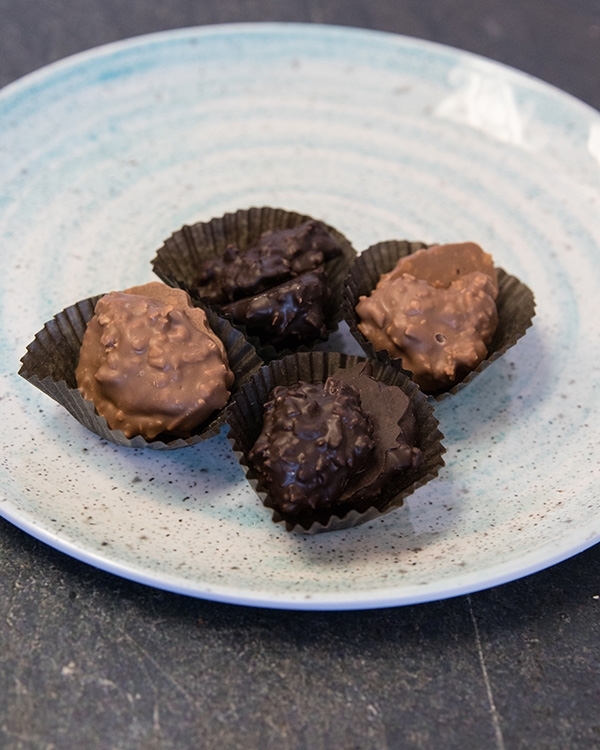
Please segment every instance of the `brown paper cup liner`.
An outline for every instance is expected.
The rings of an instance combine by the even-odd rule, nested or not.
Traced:
[[[185,289],[193,297],[197,296],[194,287],[197,270],[205,260],[222,255],[229,244],[234,244],[242,250],[253,246],[265,231],[272,230],[291,229],[314,217],[278,208],[261,207],[237,211],[209,221],[184,226],[165,241],[152,261],[153,272],[168,285]],[[333,227],[325,225],[341,246],[342,255],[327,262],[324,267],[332,293],[324,311],[328,333],[335,331],[342,316],[341,307],[344,283],[352,263],[357,253],[346,237]],[[268,341],[256,339],[253,343],[257,345],[260,355],[266,361],[290,353],[290,349],[273,347]],[[237,325],[239,329],[246,335],[245,327]],[[305,350],[310,347],[302,346],[296,350]]]
[[[358,330],[359,318],[355,309],[361,295],[370,295],[382,275],[391,271],[400,258],[426,247],[425,243],[394,240],[374,244],[357,257],[345,284],[343,306],[343,314],[352,334],[368,356],[396,368],[410,376],[410,371],[403,369],[401,359],[391,359],[387,351],[376,351],[370,341]],[[515,277],[508,274],[501,268],[497,268],[499,288],[499,293],[496,302],[499,321],[495,334],[488,347],[487,357],[460,381],[447,390],[431,396],[439,401],[458,392],[467,385],[480,373],[501,356],[521,338],[532,324],[535,313],[535,302],[533,292]]]
[[[161,450],[171,450],[190,446],[216,435],[224,423],[225,413],[224,408],[196,428],[188,438],[181,438],[165,433],[150,441],[139,435],[129,439],[122,431],[111,429],[105,419],[98,415],[92,402],[83,398],[77,387],[75,372],[78,363],[81,344],[88,322],[93,316],[96,303],[102,294],[76,303],[59,313],[38,332],[21,360],[20,375],[64,407],[84,426],[101,437],[120,446]],[[263,364],[253,346],[227,321],[217,315],[214,311],[206,310],[211,328],[225,344],[230,366],[235,376],[232,393],[239,389]]]
[[[298,353],[272,362],[260,369],[236,394],[226,411],[226,419],[229,429],[228,437],[249,481],[266,507],[273,510],[272,521],[285,523],[287,531],[312,534],[348,528],[365,523],[403,505],[404,499],[435,477],[444,463],[442,456],[446,449],[441,445],[442,436],[431,404],[417,386],[399,370],[373,362],[373,378],[387,384],[399,387],[411,400],[417,423],[417,446],[423,451],[424,461],[418,469],[406,472],[401,479],[395,478],[370,507],[360,510],[340,511],[344,514],[337,516],[333,510],[312,518],[287,518],[274,508],[273,501],[247,457],[262,429],[264,405],[269,399],[275,385],[291,385],[299,381],[324,382],[335,370],[369,360],[351,355],[315,351]]]

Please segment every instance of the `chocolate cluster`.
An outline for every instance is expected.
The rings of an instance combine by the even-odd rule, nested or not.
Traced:
[[[473,242],[430,247],[401,258],[391,272],[382,275],[372,293],[360,297],[356,309],[359,319],[358,330],[372,343],[376,350],[386,350],[393,359],[401,359],[403,367],[412,373],[413,380],[427,393],[435,393],[449,388],[480,364],[487,354],[487,347],[497,327],[498,319],[495,301],[498,291],[496,272],[490,256]]]
[[[363,472],[375,446],[372,436],[372,426],[368,417],[361,408],[360,397],[355,389],[339,380],[331,377],[323,383],[300,382],[288,387],[279,386],[273,391],[271,400],[265,405],[263,429],[249,456],[250,460],[261,473],[268,491],[278,490],[274,495],[277,509],[287,515],[296,515],[304,511],[327,509],[339,502],[344,491],[353,478]]]
[[[236,245],[229,245],[222,256],[206,260],[202,265],[194,284],[194,289],[202,300],[214,305],[236,324],[244,326],[249,334],[277,348],[293,348],[310,344],[327,334],[326,311],[331,292],[326,275],[323,270],[325,263],[341,255],[342,249],[322,222],[310,220],[290,229],[270,230],[264,233],[256,244],[242,251]]]
[[[138,434],[150,441],[165,432],[184,437],[227,403],[234,379],[223,343],[210,328],[204,310],[193,307],[186,292],[170,288],[159,282],[152,282],[143,286],[130,288],[124,292],[112,292],[98,299],[94,315],[88,324],[82,341],[78,365],[75,373],[78,386],[84,398],[93,402],[99,415],[105,418],[112,429],[120,429],[128,439]]]
[[[293,355],[271,363],[268,371],[257,374],[235,399],[229,410],[230,438],[237,448],[241,448],[250,469],[249,476],[258,478],[258,489],[266,493],[264,503],[275,511],[274,520],[284,520],[289,530],[314,531],[351,526],[399,506],[420,480],[424,484],[443,464],[437,423],[423,394],[404,375],[378,365],[376,377],[373,362],[320,352]],[[275,384],[268,387],[272,376]]]
[[[20,375],[65,408],[76,420],[103,439],[123,447],[173,450],[193,445],[217,434],[226,418],[224,407],[231,393],[235,393],[263,365],[254,348],[232,324],[209,309],[205,311],[190,304],[189,296],[183,290],[172,289],[159,281],[120,292],[111,292],[81,300],[58,313],[35,335],[21,361]]]
[[[371,246],[358,257],[347,280],[344,295],[344,315],[351,332],[369,356],[384,362],[390,362],[409,375],[428,394],[440,399],[459,390],[515,343],[531,324],[536,310],[532,291],[517,279],[494,265],[493,260],[479,245],[469,242],[427,246],[422,243],[392,240]]]
[[[307,215],[269,207],[256,207],[216,217],[208,221],[184,226],[165,240],[152,262],[154,271],[166,284],[188,290],[193,298],[223,315],[251,339],[265,362],[290,352],[306,349],[327,338],[340,322],[344,283],[356,254],[351,244],[337,229]]]
[[[331,293],[325,273],[318,271],[310,271],[282,284],[250,297],[234,301],[221,307],[222,313],[237,325],[244,326],[248,334],[267,342],[277,349],[289,348],[293,349],[305,344],[309,344],[327,335],[326,312]]]
[[[229,244],[222,256],[205,260],[200,269],[194,284],[200,297],[207,302],[224,304],[242,298],[247,298],[276,286],[281,283],[323,266],[325,262],[341,254],[341,248],[321,221],[309,220],[293,228],[266,231],[260,237],[257,243],[243,250],[234,244]]]

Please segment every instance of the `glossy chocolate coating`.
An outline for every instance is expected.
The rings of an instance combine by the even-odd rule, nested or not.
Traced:
[[[277,347],[292,347],[310,343],[327,333],[325,322],[325,307],[330,294],[324,272],[314,271],[302,274],[294,279],[267,290],[257,295],[230,303],[221,307],[222,311],[236,323],[245,325],[248,333],[259,337]]]
[[[206,261],[200,270],[196,283],[199,296],[206,301],[212,303],[226,304],[235,300],[251,296],[321,266],[328,260],[341,255],[341,248],[322,222],[309,220],[294,228],[265,232],[254,246],[243,251],[233,245],[228,246],[223,255]]]
[[[472,242],[435,245],[419,250],[400,259],[395,269],[387,277],[391,279],[403,274],[409,274],[418,279],[426,281],[435,288],[447,288],[454,282],[465,275],[478,271],[489,276],[492,283],[490,287],[490,296],[496,299],[498,292],[497,272],[494,266],[492,256],[484,251],[480,246]]]
[[[336,504],[351,478],[364,468],[375,446],[371,438],[372,428],[369,418],[360,408],[360,397],[354,388],[334,378],[328,378],[325,384],[300,382],[289,387],[279,386],[274,389],[271,400],[265,406],[263,429],[249,456],[250,461],[260,472],[278,510],[288,515],[295,515],[303,511],[324,509]]]
[[[105,295],[97,302],[94,315],[87,326],[82,342],[76,376],[78,386],[85,398],[94,402],[97,412],[105,418],[112,429],[119,429],[129,438],[139,434],[150,440],[165,431],[184,436],[227,403],[234,377],[228,365],[224,345],[210,329],[204,311],[190,306],[188,294],[180,290],[170,289],[157,281],[144,286]]]
[[[372,378],[370,364],[360,363],[351,368],[337,370],[324,384],[299,383],[288,387],[280,386],[274,389],[271,400],[266,404],[262,431],[248,457],[255,470],[259,472],[268,491],[272,505],[286,517],[302,517],[304,521],[318,518],[321,511],[337,512],[342,515],[352,508],[362,511],[374,504],[384,491],[388,499],[398,493],[389,491],[393,478],[402,473],[416,468],[422,463],[422,452],[416,445],[416,424],[409,398],[399,388],[379,382]]]
[[[402,258],[391,272],[383,275],[371,295],[361,297],[355,309],[360,319],[358,329],[372,344],[376,351],[386,350],[392,358],[401,359],[403,368],[410,371],[415,382],[427,393],[437,393],[451,387],[479,364],[487,356],[487,348],[499,323],[495,300],[498,293],[497,275],[489,256],[473,243],[433,247]]]

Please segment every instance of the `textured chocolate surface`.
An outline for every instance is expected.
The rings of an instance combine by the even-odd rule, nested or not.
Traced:
[[[258,336],[276,347],[287,346],[291,347],[311,342],[326,335],[325,308],[330,293],[325,274],[318,271],[313,271],[302,274],[296,278],[251,297],[236,301],[223,306],[222,311],[235,323],[245,325],[249,334]]]
[[[139,434],[150,440],[165,431],[184,436],[227,403],[233,379],[223,344],[210,329],[204,312],[189,305],[188,295],[180,290],[170,289],[158,281],[123,292],[113,292],[100,298],[84,335],[76,375],[78,386],[85,398],[94,402],[97,412],[106,419],[112,429],[120,429],[128,438]]]
[[[334,378],[328,378],[325,384],[301,382],[291,386],[279,386],[274,389],[271,400],[265,406],[263,429],[249,456],[250,460],[261,472],[277,509],[287,515],[295,515],[303,511],[328,509],[337,503],[351,478],[362,470],[375,447],[371,438],[372,426],[368,417],[360,408],[360,397],[354,388]]]
[[[337,370],[323,383],[300,382],[290,386],[277,386],[265,407],[263,428],[248,458],[261,475],[270,497],[270,504],[285,517],[302,516],[301,523],[322,518],[323,510],[342,515],[350,509],[367,510],[384,491],[388,499],[398,492],[390,492],[389,481],[400,473],[418,468],[422,460],[421,450],[415,446],[416,424],[408,396],[399,389],[373,380],[370,365],[361,362],[350,368]]]
[[[321,221],[309,220],[294,228],[264,232],[256,245],[243,250],[233,245],[228,246],[223,256],[206,261],[199,272],[196,284],[199,296],[207,302],[223,304],[254,295],[308,271],[316,269],[327,261],[341,254],[342,250]]]
[[[431,247],[402,258],[391,272],[383,274],[370,296],[361,296],[355,309],[360,319],[358,329],[373,345],[376,350],[386,350],[393,359],[401,359],[403,368],[411,372],[414,380],[425,392],[434,394],[449,388],[477,366],[487,356],[487,348],[499,323],[495,300],[498,293],[497,276],[490,257],[473,243]]]

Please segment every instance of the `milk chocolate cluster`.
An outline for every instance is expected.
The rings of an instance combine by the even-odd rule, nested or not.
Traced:
[[[183,437],[227,403],[234,378],[223,343],[211,330],[204,311],[193,307],[186,292],[170,288],[158,281],[105,295],[97,302],[93,318],[89,321],[82,341],[76,375],[78,387],[85,398],[94,402],[97,412],[106,419],[111,428],[120,430],[129,438],[139,434],[151,441],[164,431]]]
[[[498,280],[491,256],[473,242],[433,246],[400,258],[393,270],[382,275],[372,293],[360,297],[355,309],[359,319],[358,329],[377,351],[386,350],[391,358],[401,360],[403,368],[411,372],[414,380],[425,392],[434,394],[450,388],[484,360],[498,324],[496,301],[498,294]]]

